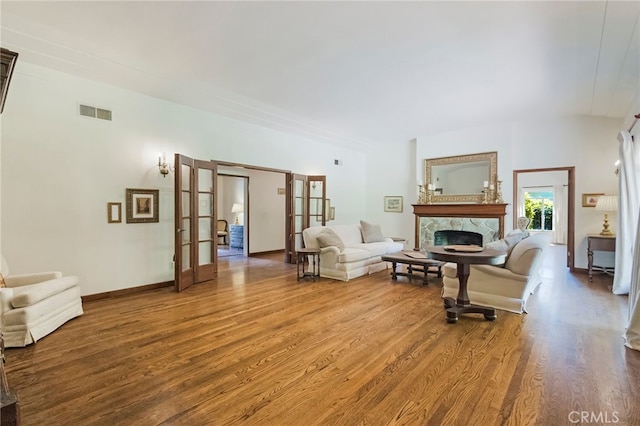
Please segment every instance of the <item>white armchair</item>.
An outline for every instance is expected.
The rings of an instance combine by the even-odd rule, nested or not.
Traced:
[[[471,303],[483,306],[487,306],[516,313],[526,312],[526,302],[529,296],[542,281],[541,270],[544,254],[550,243],[550,233],[537,233],[520,241],[511,248],[504,266],[480,265],[471,265],[467,288]],[[443,288],[442,297],[451,297],[456,298],[459,286],[456,265],[448,262],[444,267]]]
[[[83,314],[78,277],[72,276],[63,277],[60,272],[50,272],[16,275],[9,275],[6,261],[2,258],[2,273],[6,287],[0,288],[0,319],[5,347],[23,347],[34,342],[50,333],[71,319]]]

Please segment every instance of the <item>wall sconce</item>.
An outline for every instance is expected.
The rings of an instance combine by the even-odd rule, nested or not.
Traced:
[[[244,209],[243,210],[243,205],[239,203],[234,203],[232,207],[232,208],[231,212],[235,214],[235,225],[237,225],[239,224],[239,220],[238,219],[239,213],[243,213]]]
[[[615,169],[615,174],[617,175],[619,174],[619,170],[620,160],[618,160],[614,163]]]
[[[174,171],[174,167],[169,165],[166,161],[166,157],[164,151],[158,158],[158,164],[159,170],[162,176],[165,177],[169,173]]]

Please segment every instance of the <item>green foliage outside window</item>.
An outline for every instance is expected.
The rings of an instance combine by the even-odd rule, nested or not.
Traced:
[[[551,200],[542,198],[531,198],[528,192],[525,196],[524,208],[525,206],[525,216],[531,220],[528,228],[534,230],[552,230],[553,216],[553,203]],[[544,220],[543,217],[543,211],[544,213]],[[544,221],[544,227],[543,224],[543,219]]]

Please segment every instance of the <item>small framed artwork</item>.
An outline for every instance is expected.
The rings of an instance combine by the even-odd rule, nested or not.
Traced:
[[[141,189],[136,189],[126,188],[126,223],[142,223],[159,222],[159,190]]]
[[[403,210],[403,196],[384,196],[384,212],[397,212],[401,213]]]
[[[108,223],[122,223],[121,213],[122,207],[122,203],[118,202],[108,202],[107,205],[108,219]]]
[[[439,195],[443,195],[443,188],[435,188],[434,193],[434,194]]]
[[[604,193],[583,193],[582,196],[582,206],[585,207],[595,207],[600,196],[604,195]]]

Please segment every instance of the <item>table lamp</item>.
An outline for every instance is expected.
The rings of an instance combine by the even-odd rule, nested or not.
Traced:
[[[239,203],[234,203],[231,211],[233,213],[235,213],[235,225],[238,225],[239,223],[238,219],[239,213],[242,213],[243,211],[243,205]]]
[[[609,229],[608,217],[608,213],[617,211],[618,197],[615,195],[604,195],[599,197],[595,207],[596,210],[604,212],[604,216],[603,229],[600,233],[600,235],[607,236],[612,236],[613,234]]]

